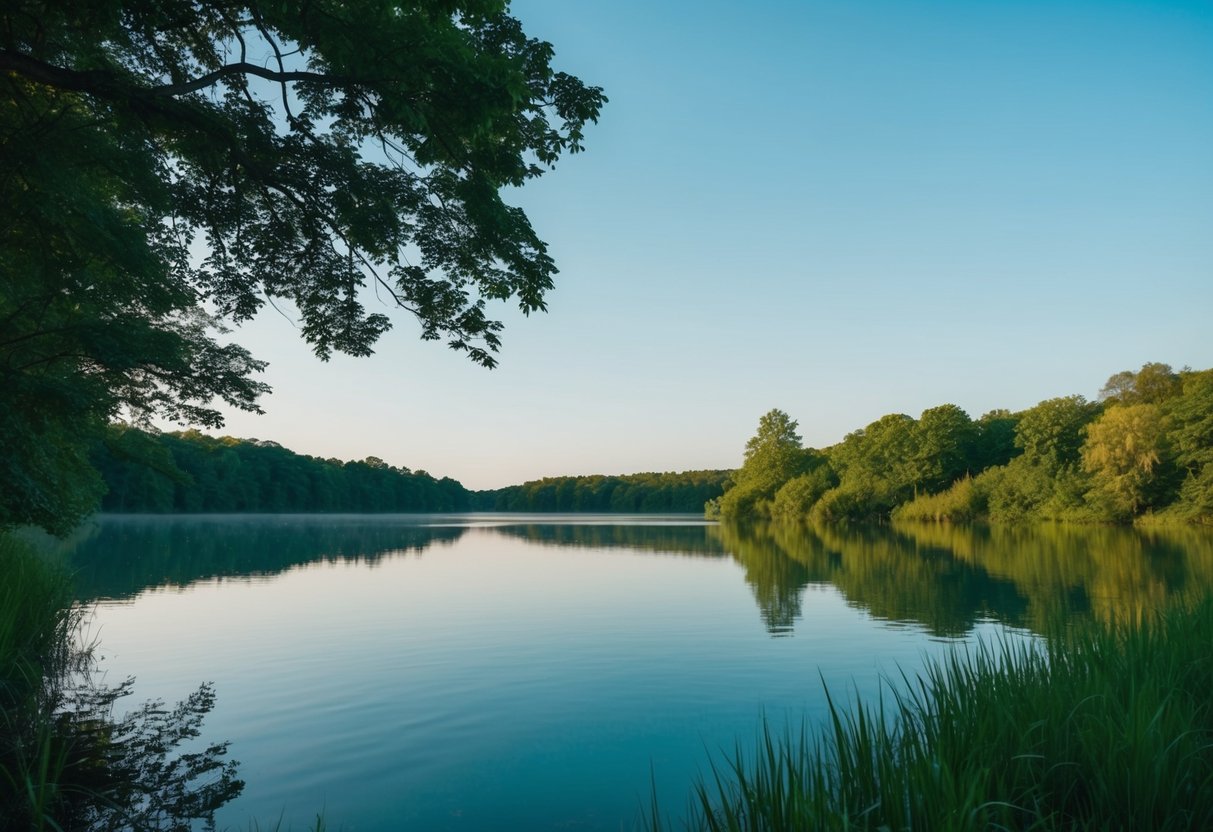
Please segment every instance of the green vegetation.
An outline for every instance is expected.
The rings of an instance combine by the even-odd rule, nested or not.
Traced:
[[[346,462],[299,455],[273,442],[212,437],[193,431],[153,435],[126,426],[109,426],[105,442],[97,447],[93,460],[108,490],[101,502],[102,510],[116,512],[393,512],[456,511],[468,509],[470,493],[458,482],[449,478],[436,479],[426,472],[394,467],[377,458]]]
[[[91,653],[76,643],[79,611],[72,605],[69,580],[28,545],[0,535],[0,692],[0,828],[38,830],[190,829],[192,819],[212,823],[215,811],[242,791],[234,762],[224,762],[226,743],[195,745],[201,723],[214,704],[214,693],[207,684],[170,710],[158,701],[149,702],[118,719],[114,705],[130,692],[131,680],[112,688],[97,681]],[[188,753],[177,750],[183,742],[192,745]]]
[[[1213,828],[1213,670],[1207,647],[1213,642],[1213,601],[1191,610],[1177,608],[1142,622],[1056,630],[1043,646],[1021,641],[982,646],[929,666],[922,677],[892,684],[879,702],[843,707],[832,700],[826,729],[776,736],[766,727],[753,751],[740,747],[695,787],[686,828],[701,830],[942,830],[1009,829],[1035,830],[1118,829],[1191,830]],[[647,825],[655,831],[667,827],[655,805]]]
[[[975,421],[954,404],[925,410],[918,419],[902,414],[887,415],[823,450],[802,449],[795,422],[779,409],[762,416],[757,434],[747,443],[745,461],[721,499],[706,504],[707,515],[735,519],[785,519],[821,522],[902,520],[1011,522],[1031,520],[1126,523],[1213,523],[1213,370],[1175,372],[1166,364],[1148,363],[1137,372],[1123,371],[1110,378],[1096,403],[1077,395],[1046,400],[1023,412],[994,411]]]
[[[94,448],[91,463],[102,475],[105,492],[100,504],[102,511],[152,513],[183,512],[433,512],[469,511],[596,512],[698,512],[706,501],[719,497],[731,472],[718,471],[548,478],[495,490],[470,492],[454,479],[392,466],[377,458],[346,462],[297,454],[273,442],[208,436],[196,431],[154,434],[124,425],[110,425]]]
[[[472,509],[484,511],[587,512],[700,512],[706,501],[719,498],[731,473],[727,471],[690,471],[677,473],[647,473],[612,476],[596,475],[572,477],[551,477],[494,490],[474,492],[471,504]]]
[[[501,194],[549,171],[563,154],[577,151],[606,99],[600,90],[552,68],[553,46],[527,36],[505,3],[456,0],[350,6],[342,2],[224,3],[9,0],[0,7],[0,203],[6,207],[0,245],[0,528],[29,523],[63,533],[94,509],[102,486],[87,457],[109,421],[122,416],[140,425],[153,417],[211,428],[223,422],[212,401],[254,412],[267,386],[254,377],[265,366],[237,344],[224,342],[225,324],[247,321],[269,304],[289,315],[321,360],[335,352],[366,356],[393,320],[363,304],[372,294],[388,308],[415,319],[422,340],[443,340],[478,364],[494,366],[502,328],[488,302],[516,302],[524,314],[542,310],[557,268],[523,211],[506,203]]]

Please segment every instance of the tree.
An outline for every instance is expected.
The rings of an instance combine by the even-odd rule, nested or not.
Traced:
[[[1081,452],[1087,425],[1100,415],[1101,407],[1078,395],[1045,400],[1020,414],[1015,429],[1015,445],[1023,451],[1004,465],[988,469],[974,483],[987,495],[990,518],[996,521],[1012,521],[1031,517],[1055,519],[1092,519],[1083,516],[1086,506],[1083,497],[1089,486],[1087,478],[1080,468]]]
[[[722,496],[718,505],[722,516],[738,518],[767,512],[767,505],[783,484],[809,470],[819,458],[816,452],[801,448],[801,438],[797,431],[797,422],[780,409],[773,409],[761,417],[757,433],[746,442],[743,465],[733,476],[733,484]]]
[[[1182,395],[1171,399],[1164,405],[1168,426],[1168,439],[1183,478],[1178,506],[1181,513],[1192,519],[1213,520],[1213,370],[1183,373]]]
[[[392,320],[366,304],[372,288],[384,305],[412,313],[425,340],[442,339],[477,363],[493,367],[502,324],[490,317],[487,302],[515,300],[525,313],[541,310],[557,269],[523,212],[504,203],[500,191],[539,176],[564,153],[581,150],[584,125],[596,119],[605,99],[601,90],[551,68],[552,46],[527,37],[502,0],[437,0],[286,3],[80,0],[52,4],[13,0],[0,9],[0,201],[0,411],[3,415],[0,525],[32,521],[62,530],[94,502],[98,483],[84,459],[82,436],[120,414],[142,423],[154,416],[214,427],[222,422],[213,400],[254,412],[266,386],[252,377],[265,366],[236,344],[221,343],[223,322],[245,322],[267,303],[290,307],[317,356],[369,354]]]
[[[1099,414],[1099,405],[1088,402],[1081,394],[1043,401],[1023,413],[1016,427],[1016,445],[1023,449],[1022,459],[1028,463],[1041,466],[1050,474],[1058,472],[1064,467],[1076,466],[1079,461],[1084,427]]]
[[[1099,419],[1087,426],[1086,439],[1081,449],[1083,470],[1092,475],[1094,494],[1106,500],[1115,516],[1131,516],[1150,505],[1160,468],[1167,462],[1162,416],[1156,404],[1134,404],[1109,408]]]
[[[889,414],[846,436],[841,443],[829,449],[829,461],[841,480],[838,488],[826,493],[813,512],[818,519],[861,519],[886,515],[895,505],[911,496],[917,477],[913,456],[917,423],[911,416],[898,413]]]
[[[1018,421],[1018,417],[1005,409],[996,409],[986,413],[975,423],[977,434],[975,450],[974,471],[981,471],[993,466],[1007,464],[1019,451],[1015,444],[1015,434]]]
[[[1180,376],[1173,371],[1170,365],[1157,362],[1147,362],[1138,372],[1126,371],[1119,372],[1110,377],[1100,392],[1099,400],[1131,404],[1143,403],[1148,404],[1158,404],[1181,392]]]
[[[924,410],[914,428],[912,460],[915,492],[920,486],[930,492],[937,492],[948,487],[972,468],[977,438],[977,428],[964,410],[953,403]]]

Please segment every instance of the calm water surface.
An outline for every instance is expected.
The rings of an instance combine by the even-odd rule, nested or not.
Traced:
[[[301,829],[321,810],[332,829],[359,830],[631,829],[655,787],[665,809],[677,817],[692,779],[722,750],[753,741],[764,716],[778,726],[822,717],[824,681],[836,695],[873,694],[886,678],[977,638],[1026,638],[1057,616],[1113,619],[1200,597],[1213,587],[1213,536],[1188,529],[1148,534],[1130,530],[1052,528],[1001,530],[931,527],[802,531],[724,528],[692,517],[462,516],[111,517],[100,519],[72,553],[82,600],[96,605],[92,626],[112,682],[134,674],[137,698],[181,699],[205,681],[214,681],[219,702],[205,724],[208,740],[229,739],[247,789],[220,814],[220,825],[246,829],[251,819]]]

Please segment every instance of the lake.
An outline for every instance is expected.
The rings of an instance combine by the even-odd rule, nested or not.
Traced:
[[[472,515],[101,517],[69,550],[81,601],[94,607],[90,627],[110,682],[136,676],[135,698],[177,701],[209,680],[219,699],[205,726],[206,740],[229,740],[247,789],[219,815],[220,826],[246,830],[251,822],[303,829],[321,811],[333,830],[613,830],[633,828],[655,791],[665,812],[678,818],[693,778],[739,742],[750,746],[765,720],[777,728],[823,717],[826,687],[839,699],[871,695],[925,660],[982,639],[1031,638],[1051,621],[1132,617],[1205,596],[1213,585],[1213,535],[1196,529],[1140,530],[1051,526],[1002,529],[926,526],[835,529],[735,528],[692,516]]]

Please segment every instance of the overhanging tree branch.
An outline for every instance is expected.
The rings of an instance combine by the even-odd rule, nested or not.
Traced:
[[[159,98],[180,96],[211,86],[226,78],[237,75],[251,75],[282,84],[301,81],[335,87],[350,86],[356,79],[336,75],[299,70],[277,71],[244,61],[228,64],[195,79],[179,83],[142,87],[129,83],[118,73],[106,70],[72,70],[42,61],[25,54],[8,50],[0,50],[0,69],[17,73],[36,82],[61,89],[79,92],[105,94],[125,90],[138,96]],[[373,83],[375,79],[358,79],[357,83]]]

